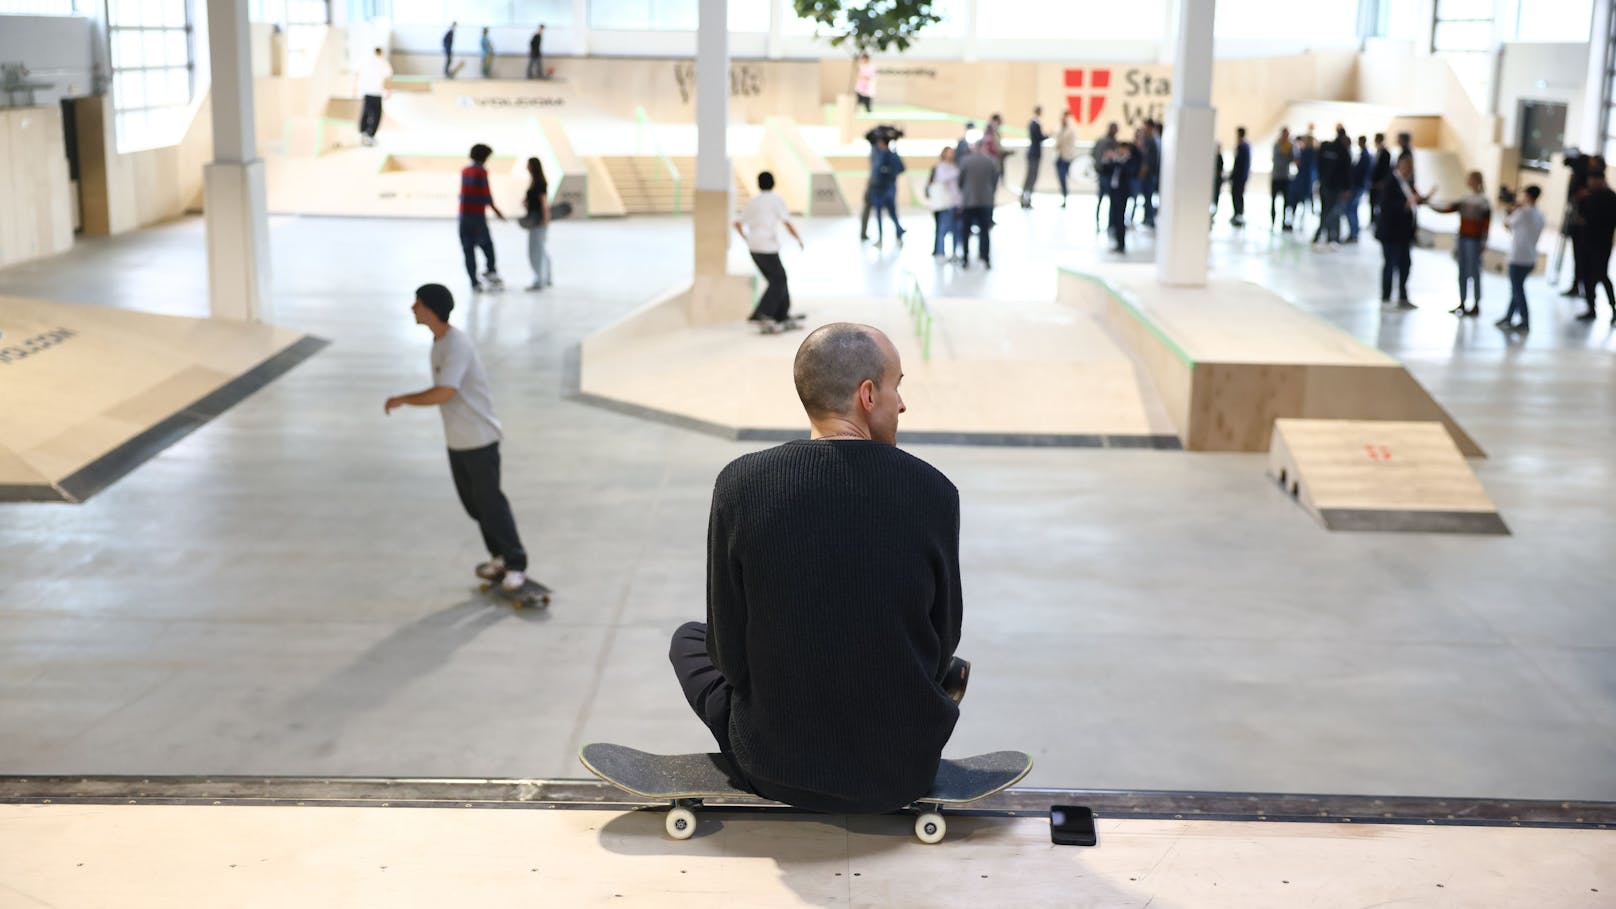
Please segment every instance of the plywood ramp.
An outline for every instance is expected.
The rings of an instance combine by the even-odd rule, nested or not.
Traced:
[[[1282,419],[1275,421],[1268,471],[1280,485],[1329,530],[1395,531],[1505,534],[1509,532],[1477,477],[1440,422],[1418,422]]]
[[[702,833],[683,843],[665,838],[661,811],[61,804],[0,806],[0,903],[59,907],[316,906],[794,907],[799,906],[934,907],[1194,907],[1198,909],[1292,909],[1305,906],[1608,907],[1616,887],[1616,832],[1584,829],[1120,819],[1099,820],[1097,848],[1052,846],[1047,817],[954,817],[943,844],[917,845],[908,816],[848,817],[707,810]]]
[[[863,322],[883,329],[898,347],[905,371],[903,394],[908,410],[900,422],[900,437],[929,436],[930,441],[1177,447],[1170,422],[1129,355],[1091,317],[1050,302],[942,298],[929,301],[935,316],[930,360],[925,359],[909,313],[898,300],[877,298],[795,299],[792,309],[808,313],[807,329],[835,321]],[[792,362],[805,332],[759,336],[740,310],[729,320],[698,324],[687,315],[688,301],[675,294],[588,338],[581,347],[579,393],[726,434],[763,438],[806,435],[807,424],[792,382]]]
[[[1153,266],[1121,264],[1095,276],[1063,268],[1059,276],[1059,300],[1101,318],[1145,363],[1188,450],[1267,452],[1274,420],[1282,418],[1437,421],[1443,425],[1465,456],[1484,456],[1480,447],[1397,360],[1296,307],[1261,286],[1241,281],[1215,280],[1200,288],[1166,287],[1157,282]]]
[[[325,342],[274,326],[158,315],[86,305],[60,303],[0,296],[0,501],[31,500],[80,501],[323,346]]]

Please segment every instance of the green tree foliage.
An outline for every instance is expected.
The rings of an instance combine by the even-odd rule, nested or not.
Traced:
[[[894,49],[900,52],[907,50],[921,30],[940,21],[943,16],[933,11],[933,0],[792,0],[797,16],[816,22],[816,32],[827,38],[832,46],[848,49],[854,55]]]

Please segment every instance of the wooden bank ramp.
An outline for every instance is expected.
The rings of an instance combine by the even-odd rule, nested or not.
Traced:
[[[0,296],[0,501],[82,501],[324,347],[324,340],[267,325],[159,315],[80,304],[60,303]]]
[[[1058,283],[1059,300],[1095,314],[1141,359],[1153,379],[1187,450],[1267,452],[1276,418],[1359,420],[1432,421],[1442,424],[1465,457],[1484,457],[1482,449],[1397,360],[1297,307],[1263,287],[1248,282],[1216,279],[1201,287],[1165,287],[1157,281],[1153,265],[1117,265],[1093,275],[1061,268]]]
[[[1275,421],[1268,470],[1280,486],[1329,530],[1436,532],[1495,534],[1510,533],[1489,497],[1445,428],[1438,422],[1279,419]]]

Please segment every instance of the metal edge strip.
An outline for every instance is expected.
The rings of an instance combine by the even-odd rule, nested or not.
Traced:
[[[52,804],[449,808],[623,809],[663,806],[667,803],[640,799],[598,780],[545,780],[271,777],[0,776],[0,804]],[[1616,830],[1616,802],[1313,794],[1012,788],[966,807],[950,809],[953,814],[1008,817],[1042,815],[1054,804],[1083,804],[1103,818],[1465,826],[1539,827]],[[709,800],[709,807],[738,810],[789,811],[799,810],[760,799]]]
[[[328,345],[329,341],[306,334],[294,343],[267,358],[251,369],[121,444],[62,480],[53,487],[0,487],[0,501],[60,501],[81,503],[109,486],[194,431],[287,372]],[[6,493],[22,490],[25,495],[13,496]]]

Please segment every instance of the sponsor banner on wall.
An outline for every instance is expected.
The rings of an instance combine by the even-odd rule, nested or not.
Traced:
[[[875,104],[878,112],[884,107],[894,111],[894,119],[904,120],[903,107],[913,107],[980,123],[996,112],[1017,135],[1025,128],[1035,105],[1042,106],[1044,130],[1053,134],[1063,111],[1070,113],[1083,141],[1098,138],[1113,121],[1127,134],[1148,119],[1164,120],[1172,92],[1172,67],[1162,64],[1076,61],[1058,62],[986,61],[980,62],[893,60],[876,65]],[[846,61],[824,61],[822,88],[831,96],[848,90]]]

